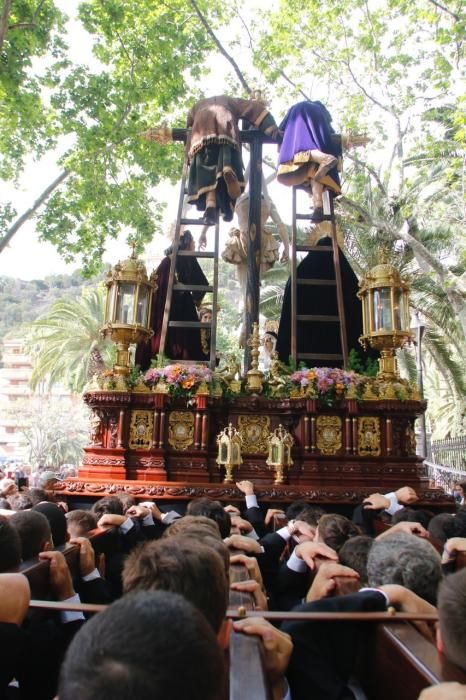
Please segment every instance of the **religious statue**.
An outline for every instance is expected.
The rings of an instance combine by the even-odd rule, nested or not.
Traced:
[[[267,372],[271,369],[272,357],[274,353],[277,340],[277,334],[272,331],[266,331],[262,339],[262,345],[260,349],[259,360],[259,369],[263,372]]]
[[[154,334],[149,340],[138,343],[136,351],[136,362],[143,372],[150,367],[151,360],[155,358],[160,351],[160,344],[170,268],[172,251],[172,245],[165,252],[165,256],[156,271],[158,287],[154,294],[151,315],[151,324]],[[166,356],[173,360],[206,360],[201,344],[201,334],[199,328],[183,328],[169,327],[164,352]],[[205,292],[173,291],[170,315],[170,320],[175,321],[195,322],[199,320],[196,304],[200,304],[204,296]],[[196,258],[192,256],[177,256],[175,269],[178,282],[189,285],[193,284],[201,286],[208,286],[208,281]],[[194,250],[195,244],[194,238],[189,230],[184,230],[180,237],[179,250]]]
[[[342,149],[366,144],[368,139],[361,136],[348,136],[343,139],[333,131],[331,115],[321,102],[306,100],[293,105],[278,128],[284,132],[278,159],[278,181],[289,186],[300,186],[309,190],[313,203],[312,221],[317,222],[323,221],[323,191],[326,186],[335,196],[341,193],[340,182],[337,166],[342,154]]]
[[[238,123],[239,119],[243,119],[273,138],[277,138],[279,132],[273,117],[267,109],[262,101],[255,99],[248,100],[221,95],[200,100],[191,109],[188,115],[187,126],[192,129],[189,154],[188,202],[196,205],[197,209],[204,212],[204,224],[215,225],[220,210],[225,221],[232,221],[235,203],[244,189],[244,171],[241,153],[241,143]]]
[[[238,219],[239,229],[235,228],[230,229],[229,238],[222,253],[222,257],[224,261],[237,265],[237,276],[244,296],[246,292],[247,268],[247,240],[250,193],[243,193],[236,204],[235,211]],[[261,200],[261,240],[260,273],[261,278],[280,258],[280,243],[273,235],[272,228],[266,225],[270,212],[270,206],[262,195]],[[279,235],[283,244],[283,251],[281,257],[282,263],[289,259],[289,240],[287,228],[283,225],[277,227]]]
[[[286,369],[283,364],[279,359],[278,353],[276,351],[272,351],[271,356],[268,383],[272,390],[275,394],[280,388],[286,384],[286,379],[284,375],[287,375]]]
[[[232,221],[235,203],[244,189],[244,168],[242,160],[240,132],[238,124],[240,118],[245,120],[271,138],[278,139],[280,133],[273,117],[267,109],[259,91],[254,91],[249,100],[221,95],[203,99],[196,103],[189,112],[186,125],[191,131],[189,143],[188,159],[190,167],[188,181],[188,202],[195,205],[199,211],[205,211],[203,219],[206,226],[216,225],[220,210],[225,221]],[[141,134],[144,138],[164,145],[171,142],[174,137],[173,130],[167,126],[152,127]]]
[[[225,383],[229,384],[238,377],[240,376],[241,372],[241,364],[239,363],[235,354],[229,354],[225,366],[220,369],[216,370],[215,374],[221,377]]]
[[[101,446],[102,444],[102,421],[100,416],[97,412],[93,412],[90,421],[90,439],[92,445]]]

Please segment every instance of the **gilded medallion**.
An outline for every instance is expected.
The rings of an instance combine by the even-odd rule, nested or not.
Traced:
[[[187,411],[172,411],[169,416],[168,437],[168,442],[172,448],[179,451],[184,451],[194,444],[194,413]]]
[[[154,415],[152,411],[140,410],[134,410],[131,414],[129,446],[130,449],[139,449],[150,450],[152,443],[152,436]]]
[[[316,420],[317,436],[317,447],[320,452],[325,455],[334,455],[342,448],[342,420],[337,416],[318,416]]]
[[[378,456],[381,454],[380,431],[380,417],[370,417],[366,416],[358,418],[358,454],[361,456]]]
[[[238,429],[242,439],[242,449],[243,453],[248,453],[255,454],[268,452],[268,438],[270,431],[270,417],[257,415],[240,415],[238,418]]]

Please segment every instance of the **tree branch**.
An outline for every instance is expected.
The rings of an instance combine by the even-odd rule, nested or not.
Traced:
[[[366,162],[359,159],[348,153],[346,153],[346,157],[348,158],[356,164],[366,169],[376,182],[378,187],[383,195],[387,196],[386,190],[377,172],[370,166]]]
[[[453,17],[455,21],[459,21],[459,16],[440,3],[435,0],[430,0],[428,1],[439,9]]]
[[[12,225],[0,241],[0,254],[11,240],[16,233],[24,223],[32,217],[32,216],[48,198],[57,187],[69,176],[70,172],[69,170],[63,170],[57,178],[43,191],[30,208],[27,209]]]
[[[301,88],[298,88],[294,82],[286,75],[282,69],[281,68],[280,73],[284,79],[302,95],[306,100],[310,100],[310,97],[303,92]]]
[[[0,50],[1,52],[8,30],[8,19],[12,3],[12,0],[4,0],[0,20]]]
[[[242,87],[250,95],[252,91],[248,84],[235,60],[228,53],[218,39],[205,18],[199,9],[195,0],[189,0],[203,26],[214,43],[222,55],[223,55],[233,68]]]
[[[8,26],[8,31],[21,28],[36,28],[37,24],[34,22],[19,22],[21,23],[16,23]]]

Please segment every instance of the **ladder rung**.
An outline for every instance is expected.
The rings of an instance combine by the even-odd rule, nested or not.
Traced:
[[[320,279],[313,279],[299,278],[296,280],[297,284],[311,286],[336,286],[336,280]]]
[[[210,251],[199,251],[181,250],[183,251],[178,251],[177,256],[202,258],[207,259],[211,259],[215,258],[215,253]]]
[[[210,322],[208,323],[197,321],[199,322],[193,321],[189,322],[185,321],[169,321],[169,326],[175,328],[190,328],[211,329],[212,325]]]
[[[299,252],[307,252],[311,251],[320,252],[327,252],[332,251],[333,253],[333,247],[331,246],[323,246],[325,245],[317,246],[308,246],[300,244],[296,246],[296,251]]]
[[[306,214],[298,214],[297,212],[295,216],[296,220],[308,220],[312,219],[313,213],[314,212],[310,212]],[[323,222],[324,221],[333,221],[333,216],[324,214],[322,217]]]
[[[320,360],[325,360],[338,361],[343,360],[343,354],[335,354],[325,353],[321,354],[315,353],[298,353],[297,359]]]
[[[195,219],[187,218],[183,218],[179,221],[181,225],[201,225],[206,226],[205,222],[204,222],[203,218]]]
[[[182,283],[178,283],[173,285],[173,291],[190,291],[209,292],[213,292],[213,286],[209,285],[187,285]]]
[[[297,315],[297,320],[300,321],[325,322],[341,322],[338,315],[307,315],[301,314],[303,315]]]

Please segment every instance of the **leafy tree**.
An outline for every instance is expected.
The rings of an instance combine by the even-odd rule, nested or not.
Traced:
[[[35,390],[40,382],[46,381],[49,387],[58,381],[64,382],[72,392],[80,393],[84,386],[94,373],[101,371],[106,365],[110,365],[113,357],[113,346],[101,337],[100,330],[104,322],[104,292],[103,287],[83,289],[81,297],[77,299],[58,299],[49,310],[30,325],[27,331],[26,346],[34,365],[30,386]]]
[[[65,463],[80,465],[82,460],[83,448],[88,443],[89,417],[87,408],[79,401],[57,396],[50,395],[46,396],[37,395],[24,402],[18,402],[14,409],[10,409],[11,414],[16,420],[16,427],[22,438],[22,446],[27,450],[27,461],[34,467],[45,465],[56,468]]]

